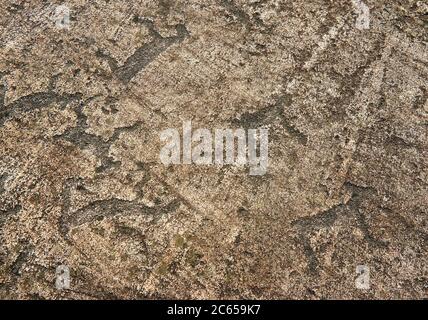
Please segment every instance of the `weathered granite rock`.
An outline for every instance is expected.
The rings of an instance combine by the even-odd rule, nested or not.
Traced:
[[[428,5],[423,1],[232,0],[92,1],[3,1],[0,8],[0,299],[209,298],[304,298],[379,299],[428,297],[428,189],[428,102],[428,76],[427,23]],[[269,167],[266,176],[250,176],[246,168],[230,166],[163,165],[159,160],[159,133],[166,128],[178,128],[184,120],[191,120],[195,128],[269,128]],[[69,289],[56,286],[56,269],[62,265],[69,268],[71,279]],[[358,289],[356,269],[361,264],[370,269],[369,289]],[[58,5],[70,9],[70,17],[58,20]]]

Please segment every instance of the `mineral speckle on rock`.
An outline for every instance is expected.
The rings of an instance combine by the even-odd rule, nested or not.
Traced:
[[[0,299],[148,299],[165,298],[226,299],[422,299],[428,297],[428,76],[427,23],[428,5],[423,1],[351,0],[347,1],[309,0],[175,0],[105,1],[101,0],[37,1],[1,0],[0,11]],[[181,128],[183,121],[192,121],[193,128],[269,129],[269,165],[265,175],[251,176],[246,166],[178,164],[165,166],[158,158],[162,144],[158,135],[167,128]]]

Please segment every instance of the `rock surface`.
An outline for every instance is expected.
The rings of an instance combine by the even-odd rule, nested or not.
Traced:
[[[428,186],[428,79],[427,20],[428,6],[425,1],[232,0],[90,1],[26,1],[2,0],[0,8],[0,299],[221,298],[275,299],[292,298],[319,299],[356,299],[427,298]],[[178,128],[184,120],[191,120],[195,128],[269,128],[269,167],[266,175],[250,176],[246,168],[230,166],[163,165],[159,160],[159,133],[166,128]],[[370,269],[369,289],[356,287],[356,268],[361,264]],[[69,268],[71,280],[69,289],[56,287],[58,265]],[[55,9],[60,5],[70,9],[70,19],[58,21]]]

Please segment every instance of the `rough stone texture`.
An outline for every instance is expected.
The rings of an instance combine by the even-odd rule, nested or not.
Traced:
[[[427,134],[428,116],[427,2],[410,0],[362,0],[370,10],[370,29],[356,28],[358,11],[351,0],[268,0],[50,1],[22,1],[0,0],[0,299],[210,298],[305,299],[335,298],[348,299],[428,298]],[[269,128],[269,170],[265,176],[249,176],[247,168],[187,165],[165,166],[159,162],[159,131],[180,127],[183,120],[192,120],[194,127]],[[66,4],[71,8],[70,30],[57,28],[51,16],[58,4]],[[56,290],[55,272],[58,265],[68,265],[72,276],[70,290]],[[355,288],[356,265],[367,265],[370,269],[370,291]]]

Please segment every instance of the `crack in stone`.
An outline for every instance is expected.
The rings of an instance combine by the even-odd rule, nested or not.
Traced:
[[[5,184],[9,176],[6,174],[1,174],[0,177],[0,196],[3,192],[4,194],[5,188],[4,190]]]
[[[317,254],[310,244],[309,235],[314,232],[323,229],[331,228],[340,216],[354,215],[357,222],[357,226],[363,233],[365,241],[375,248],[384,248],[388,246],[388,243],[373,237],[371,233],[363,212],[360,207],[364,198],[375,191],[372,187],[364,187],[356,185],[350,182],[346,182],[344,185],[346,189],[350,190],[352,194],[350,200],[346,203],[342,203],[321,212],[313,216],[305,217],[299,219],[293,222],[292,224],[297,230],[299,234],[299,240],[303,246],[303,250],[308,261],[308,267],[310,274],[318,274],[318,270],[320,266]]]
[[[345,76],[335,73],[334,75],[339,77],[341,79],[340,88],[339,90],[341,94],[339,96],[329,100],[329,105],[334,106],[341,106],[348,107],[357,96],[360,91],[363,84],[363,79],[370,67],[377,61],[381,59],[383,54],[382,47],[386,40],[384,36],[377,41],[373,49],[369,53],[369,57],[362,66],[355,70],[355,72],[350,75]],[[343,120],[347,115],[346,108],[342,110],[338,110],[337,114],[331,116],[334,118],[341,114]]]
[[[189,33],[184,24],[179,24],[176,26],[177,36],[163,38],[154,28],[153,21],[142,19],[137,21],[144,23],[148,27],[153,39],[150,43],[145,44],[137,49],[126,61],[122,66],[118,67],[113,64],[115,76],[121,81],[126,84],[130,82],[136,75],[172,45],[182,42],[185,38],[189,36]]]
[[[81,99],[82,95],[80,93],[72,94],[63,94],[61,95],[50,91],[44,92],[33,93],[29,95],[22,97],[15,101],[7,105],[4,105],[4,100],[0,107],[0,127],[8,120],[9,120],[15,116],[20,114],[47,107],[53,103],[60,104],[62,108],[71,102],[77,101]],[[0,100],[5,98],[0,96]]]

